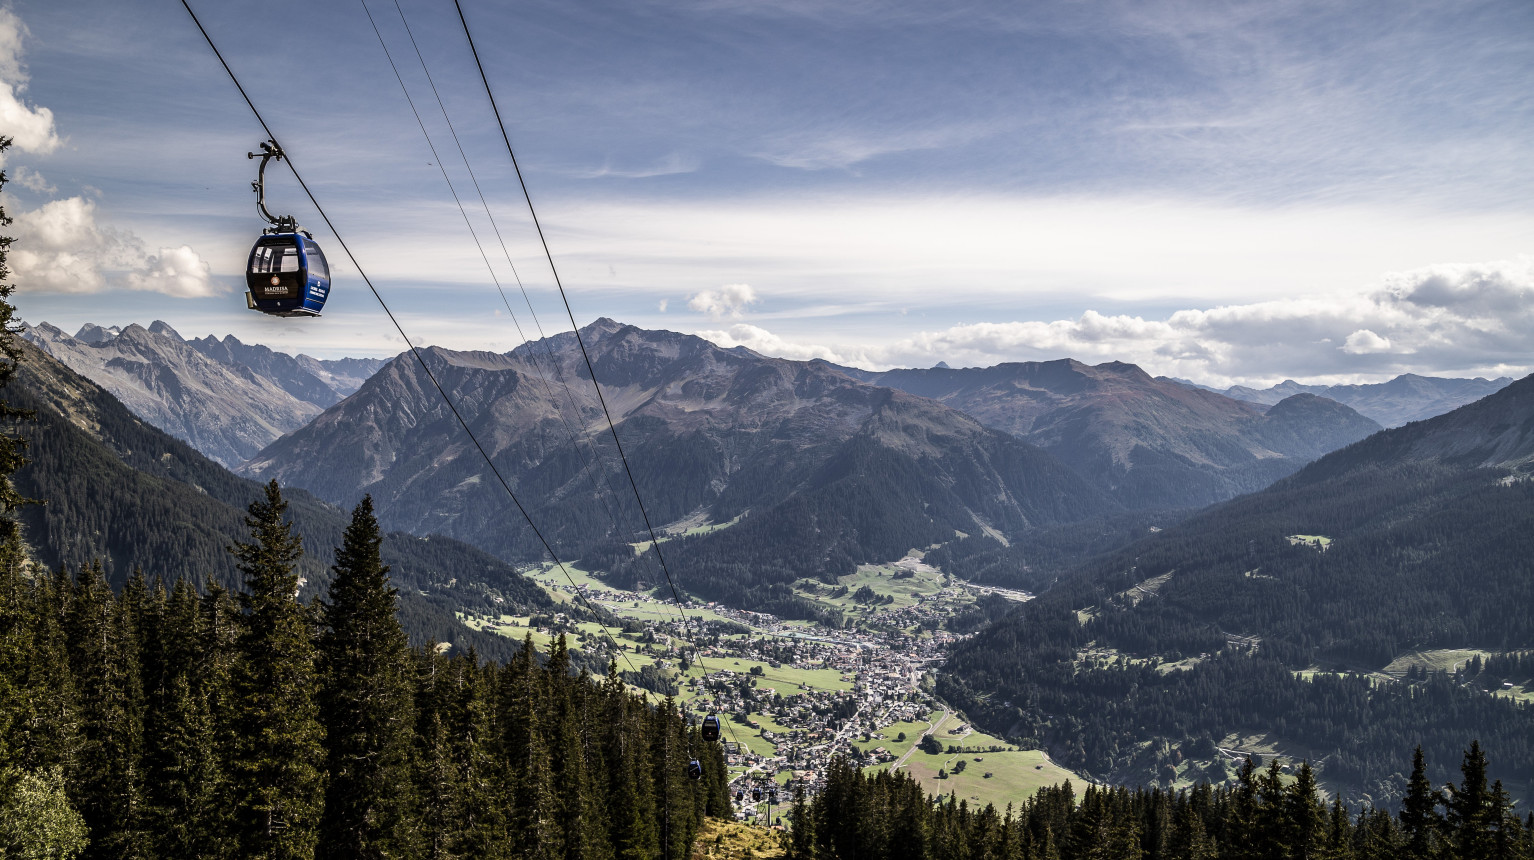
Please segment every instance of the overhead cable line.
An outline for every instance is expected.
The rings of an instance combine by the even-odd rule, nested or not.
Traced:
[[[660,543],[643,502],[636,480],[617,433],[614,422],[597,378],[591,358],[577,324],[542,227],[537,215],[524,177],[518,162],[503,119],[498,107],[459,0],[453,1],[483,85],[491,106],[551,272],[559,292],[615,445],[648,533],[659,564],[666,578],[685,629],[687,621],[683,602],[660,547]],[[699,664],[703,665],[701,653],[695,650]]]
[[[522,341],[529,341],[522,329],[493,266],[465,209],[454,184],[450,177],[398,67],[365,0],[359,0],[391,68],[411,109],[436,164],[443,177],[494,284]],[[598,488],[593,470],[592,458],[581,450],[578,437],[561,410],[557,406],[557,401],[550,387],[544,371],[537,358],[536,351],[530,350],[529,354],[540,381],[550,401],[556,404],[555,412],[571,439],[571,443],[582,462],[582,472],[590,478],[593,491],[610,518],[616,535],[621,535],[623,531],[616,513]],[[411,33],[410,39],[445,120],[458,148],[461,157],[498,238],[507,261],[520,286],[521,281],[497,226],[460,142],[420,51]],[[569,389],[565,386],[566,397],[577,417],[579,413]],[[410,30],[402,10],[396,1],[395,5],[408,34]],[[616,493],[609,485],[608,490],[616,498]],[[526,297],[525,286],[522,293]]]
[[[574,580],[513,491],[423,357],[420,350],[409,337],[297,170],[290,153],[286,159],[289,169],[314,207],[366,284],[430,381],[552,560],[574,587]],[[277,138],[191,7],[188,0],[181,0],[184,7],[268,137],[275,142]],[[575,593],[590,609],[609,642],[636,674],[637,670],[606,627],[588,600],[577,588]]]

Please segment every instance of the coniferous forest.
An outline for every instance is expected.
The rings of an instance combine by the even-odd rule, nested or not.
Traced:
[[[1534,857],[1534,815],[1519,816],[1499,781],[1488,784],[1486,755],[1474,741],[1463,756],[1459,780],[1437,789],[1428,781],[1423,754],[1418,749],[1404,802],[1398,813],[1372,808],[1352,811],[1336,800],[1328,804],[1318,794],[1315,776],[1306,763],[1285,774],[1276,760],[1261,770],[1248,758],[1233,785],[1177,791],[1088,786],[1079,796],[1070,783],[1043,789],[1018,808],[973,807],[954,797],[929,800],[918,783],[904,773],[863,774],[838,762],[829,774],[825,790],[810,801],[798,796],[791,816],[797,822],[787,855],[793,860],[822,860],[826,858],[888,858],[894,860],[1286,860],[1303,857],[1330,860],[1512,860]]]
[[[562,637],[540,659],[529,640],[507,665],[486,664],[473,652],[446,655],[433,647],[410,648],[396,617],[396,598],[379,555],[380,538],[368,499],[359,505],[338,549],[328,596],[310,606],[297,602],[294,564],[301,552],[275,483],[249,510],[250,541],[233,546],[245,584],[240,592],[132,580],[114,595],[99,566],[30,576],[14,532],[5,547],[0,582],[0,758],[4,763],[4,838],[16,856],[66,856],[60,850],[84,848],[83,857],[685,857],[702,818],[729,810],[722,749],[702,742],[669,700],[657,707],[628,692],[613,668],[604,680],[573,672]],[[704,766],[702,780],[688,779],[687,764],[695,758]]]

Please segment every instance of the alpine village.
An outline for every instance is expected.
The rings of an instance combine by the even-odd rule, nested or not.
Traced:
[[[603,860],[1534,860],[1534,376],[1409,372],[1275,385],[1212,385],[1149,372],[1128,359],[1055,357],[922,367],[769,348],[744,326],[689,334],[600,316],[605,300],[554,280],[565,305],[505,350],[442,347],[412,335],[367,258],[326,211],[325,160],[298,161],[271,137],[245,157],[263,224],[224,319],[260,319],[275,347],[223,332],[187,337],[140,305],[106,303],[92,323],[54,326],[26,304],[44,237],[20,217],[0,244],[0,848],[4,857],[103,860],[421,858]],[[221,100],[267,124],[268,98],[219,52],[239,35],[196,18],[217,4],[165,4]],[[376,297],[393,351],[293,348]],[[475,64],[495,50],[473,26],[494,14],[479,3],[443,13]],[[690,308],[728,322],[758,300],[750,286],[694,295]],[[481,66],[464,87],[498,111],[516,98]],[[541,240],[544,232],[503,124],[507,175]],[[12,159],[0,183],[42,185]],[[1370,341],[1352,336],[1327,354],[1362,355]],[[0,154],[25,147],[20,126],[0,139]]]

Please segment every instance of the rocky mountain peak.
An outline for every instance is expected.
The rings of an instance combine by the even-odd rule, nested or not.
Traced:
[[[261,346],[246,346],[231,335],[220,340],[212,335],[188,341],[166,322],[157,319],[147,327],[135,324],[120,328],[86,324],[75,338],[45,322],[28,329],[26,337],[68,367],[106,389],[144,421],[193,445],[206,455],[229,466],[237,465],[281,434],[296,428],[354,389],[383,362],[374,359],[300,363],[297,359]]]
[[[177,331],[168,324],[160,320],[156,320],[149,326],[148,331],[155,334],[180,341],[184,341]]]
[[[117,327],[104,327],[91,323],[87,323],[81,327],[73,337],[80,342],[91,344],[96,344],[108,342],[114,339],[121,333],[121,329]]]

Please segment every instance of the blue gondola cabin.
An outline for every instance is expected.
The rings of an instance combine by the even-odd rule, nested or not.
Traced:
[[[331,284],[327,261],[319,247],[312,239],[297,233],[271,233],[262,236],[252,248],[247,269],[247,307],[278,316],[319,316],[327,298]]]

